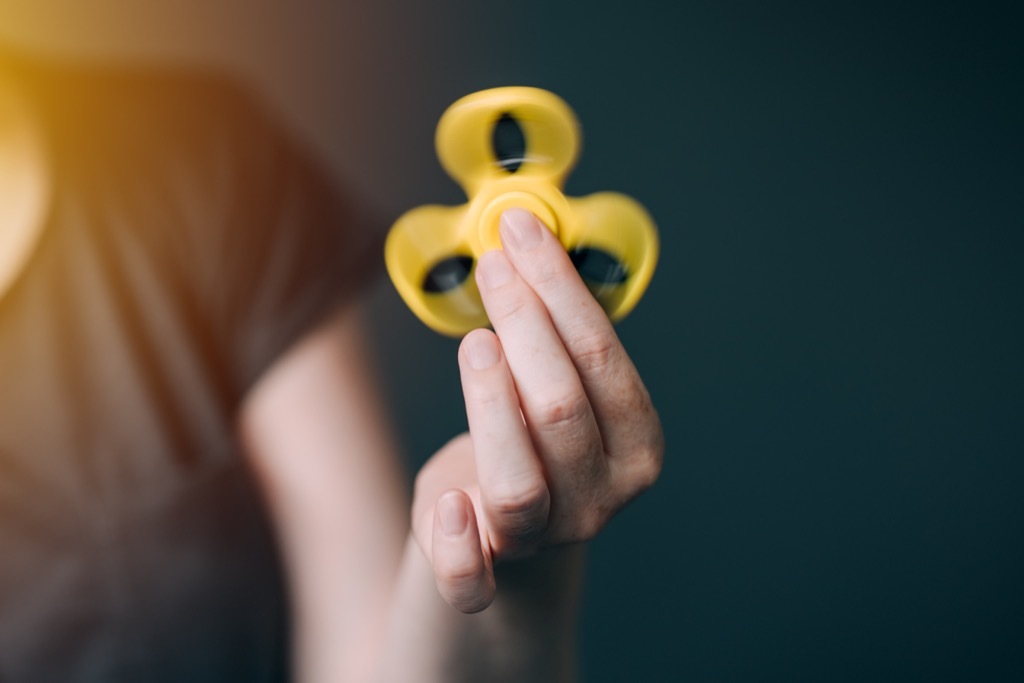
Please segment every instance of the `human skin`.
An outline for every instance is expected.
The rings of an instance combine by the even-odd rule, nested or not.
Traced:
[[[257,384],[240,413],[239,430],[268,496],[284,551],[295,605],[297,668],[302,681],[571,681],[575,675],[575,635],[584,545],[627,503],[655,482],[664,454],[662,426],[641,379],[600,306],[593,299],[556,238],[529,213],[511,209],[501,219],[502,248],[481,256],[475,275],[494,330],[474,330],[463,339],[458,355],[469,428],[436,453],[417,474],[410,506],[392,436],[358,315],[348,310],[298,344]]]

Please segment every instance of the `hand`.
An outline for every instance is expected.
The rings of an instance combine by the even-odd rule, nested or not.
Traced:
[[[438,589],[448,603],[466,613],[486,608],[495,596],[494,565],[499,562],[529,556],[546,547],[589,540],[629,501],[652,484],[660,473],[664,449],[661,424],[644,385],[600,305],[592,297],[557,238],[530,213],[516,208],[505,213],[500,224],[503,249],[483,254],[476,266],[476,279],[494,331],[479,329],[467,334],[460,347],[459,360],[470,433],[456,438],[431,458],[418,475],[413,506],[413,532],[433,566]]]

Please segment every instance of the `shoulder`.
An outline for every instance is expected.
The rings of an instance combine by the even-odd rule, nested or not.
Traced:
[[[154,173],[159,177],[163,172],[176,173],[184,166],[204,168],[222,174],[227,170],[251,173],[282,149],[296,146],[284,122],[264,98],[243,79],[224,69],[156,62],[33,58],[22,70],[60,160],[91,174]]]

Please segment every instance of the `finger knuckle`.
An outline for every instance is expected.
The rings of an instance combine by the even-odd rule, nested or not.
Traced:
[[[638,448],[630,459],[627,493],[629,498],[635,497],[653,486],[660,477],[664,464],[664,444],[660,434],[651,439],[651,441]]]
[[[467,555],[453,556],[442,553],[435,553],[433,570],[438,590],[448,603],[461,611],[470,613],[482,610],[492,601],[494,593],[494,584],[493,577],[487,570],[480,558]]]
[[[435,571],[436,578],[452,591],[464,590],[476,584],[480,578],[482,571],[482,567],[479,562],[468,560],[449,560],[436,562]]]
[[[490,604],[494,596],[494,582],[482,566],[474,563],[447,566],[443,568],[435,567],[435,579],[438,590],[446,601],[453,607],[467,614],[481,611]]]
[[[544,529],[549,511],[550,495],[546,484],[541,477],[522,482],[502,482],[496,485],[489,491],[486,502],[488,515],[501,529],[501,535],[524,542],[534,537]]]
[[[574,359],[578,370],[582,373],[589,374],[595,374],[607,371],[615,366],[615,362],[618,358],[619,344],[614,334],[610,332],[601,332],[580,339],[572,345],[575,349]]]
[[[538,262],[531,274],[530,280],[532,286],[540,289],[560,291],[566,286],[570,272],[575,273],[575,269],[571,269],[571,262],[565,259],[557,260],[543,260]]]
[[[493,321],[511,322],[529,316],[536,303],[528,296],[521,292],[510,292],[507,296],[503,296],[497,301],[491,303],[489,313]]]
[[[573,541],[578,542],[588,541],[596,537],[604,527],[607,521],[608,515],[602,509],[592,509],[580,513],[577,518],[574,530],[575,531]]]
[[[492,414],[504,411],[509,402],[507,394],[503,392],[501,387],[489,382],[479,382],[467,387],[466,392],[466,398],[478,406],[481,412],[485,414]]]
[[[569,393],[560,393],[550,398],[539,400],[540,406],[537,412],[540,425],[549,429],[563,430],[575,427],[586,421],[590,413],[590,405],[585,394],[574,392]]]
[[[658,453],[652,452],[648,452],[641,456],[637,469],[635,487],[638,493],[646,490],[652,487],[660,477],[663,467],[663,457],[660,451]]]

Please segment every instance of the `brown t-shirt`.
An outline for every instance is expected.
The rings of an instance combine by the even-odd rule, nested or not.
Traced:
[[[43,122],[55,189],[45,232],[24,273],[0,299],[0,681],[6,683],[273,681],[287,678],[288,615],[280,562],[261,500],[232,429],[241,398],[282,350],[375,274],[380,231],[333,188],[323,171],[258,100],[225,78],[181,69],[28,63],[2,55],[23,83]]]

